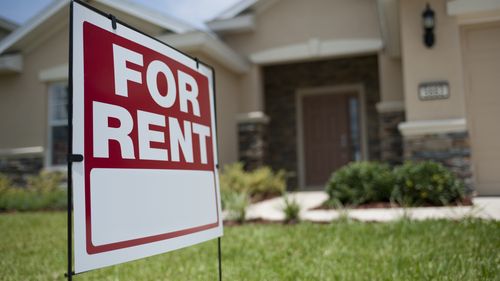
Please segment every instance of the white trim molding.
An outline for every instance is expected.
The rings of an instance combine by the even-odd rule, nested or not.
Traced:
[[[200,31],[182,34],[175,34],[159,36],[156,38],[174,47],[186,52],[191,52],[198,51],[206,54],[213,59],[234,72],[242,74],[247,72],[250,68],[250,66],[248,62],[219,39],[213,35]]]
[[[28,155],[36,155],[43,154],[44,150],[45,149],[41,146],[34,146],[30,147],[25,147],[6,149],[0,149],[0,157],[20,157]]]
[[[227,8],[217,15],[216,15],[215,19],[219,20],[232,18],[238,15],[245,10],[249,8],[258,2],[258,0],[241,0],[237,1],[232,5]]]
[[[500,1],[498,0],[454,0],[447,3],[447,11],[448,15],[455,16],[469,14],[473,13],[490,11],[495,10],[500,10]]]
[[[242,123],[262,123],[267,124],[270,120],[270,118],[264,113],[260,111],[253,111],[255,112],[250,112],[246,113],[238,114],[237,118],[237,122],[241,124]]]
[[[476,0],[472,1],[464,0],[455,0],[447,3],[447,14],[451,16],[455,16],[459,25],[477,24],[498,21],[500,20],[500,0]]]
[[[214,20],[220,20],[232,18],[243,14],[247,11],[253,12],[257,14],[263,12],[279,0],[238,0],[232,5],[227,8],[214,17]]]
[[[377,112],[381,113],[394,112],[400,112],[405,111],[405,106],[404,101],[382,101],[376,104],[376,106]]]
[[[23,69],[23,56],[20,54],[7,54],[5,55],[1,55],[0,58],[0,74],[9,73],[21,73]]]
[[[250,55],[250,59],[253,63],[260,64],[266,64],[304,60],[318,58],[353,55],[356,54],[375,53],[379,51],[383,48],[383,44],[382,40],[378,38],[374,39],[342,39],[322,40],[315,38],[313,38],[305,42],[269,49],[254,53]]]
[[[466,122],[466,118],[461,118],[457,119],[430,120],[422,121],[410,121],[401,123],[397,126],[403,136],[411,136],[431,134],[449,133],[458,132],[462,132],[467,131]]]
[[[252,31],[255,29],[255,20],[253,14],[244,15],[228,19],[221,20],[217,20],[206,23],[207,26],[213,31],[217,33],[224,34],[230,34]]]
[[[60,65],[52,68],[44,69],[40,71],[38,76],[40,81],[44,82],[48,82],[63,81],[68,79],[68,66],[69,65],[65,64],[64,65]]]

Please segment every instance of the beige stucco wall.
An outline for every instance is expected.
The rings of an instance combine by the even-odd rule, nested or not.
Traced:
[[[321,39],[380,38],[376,1],[366,0],[312,0],[308,1],[298,0],[280,0],[262,12],[256,15],[256,31],[226,36],[224,40],[232,47],[243,54],[249,54],[271,48],[304,42],[314,38]]]
[[[407,121],[461,118],[465,117],[464,92],[459,29],[456,19],[446,14],[446,0],[401,0],[400,4],[401,12],[401,29],[402,51],[404,86],[406,110]],[[419,83],[438,80],[444,80],[449,82],[450,98],[445,100],[427,101],[419,101],[418,96],[418,87]],[[422,43],[423,30],[421,24],[421,14],[428,1],[436,14],[436,24],[435,33],[436,43],[433,48],[428,49]]]
[[[222,165],[234,162],[238,160],[238,142],[236,117],[238,113],[238,109],[240,93],[240,76],[234,73],[205,55],[198,52],[190,53],[190,55],[197,57],[204,62],[212,66],[215,71],[216,83],[216,96],[217,126],[219,157],[219,163]]]
[[[308,42],[312,40],[353,39],[375,39],[380,38],[379,26],[376,1],[358,0],[313,0],[309,1],[297,0],[281,0],[274,3],[269,7],[255,16],[255,30],[238,34],[226,34],[221,38],[233,49],[245,56],[270,49]],[[262,80],[259,66],[254,65],[250,71],[242,77],[240,112],[263,111],[262,95]]]
[[[24,67],[22,73],[18,74],[0,75],[0,124],[0,149],[6,149],[39,146],[45,146],[47,137],[46,131],[47,127],[47,85],[40,81],[38,75],[41,70],[68,63],[68,45],[69,39],[67,25],[63,25],[52,31],[53,35],[46,40],[38,44],[28,52],[23,53]]]
[[[257,111],[263,111],[263,95],[261,67],[258,65],[252,64],[250,70],[240,77],[240,97],[238,107],[239,105],[239,112],[242,113]]]
[[[404,101],[403,88],[403,81],[401,59],[399,58],[394,58],[390,57],[382,52],[380,52],[378,56],[378,60],[380,83],[380,98],[381,102],[394,101]]]

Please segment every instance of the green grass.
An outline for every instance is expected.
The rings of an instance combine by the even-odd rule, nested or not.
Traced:
[[[326,225],[306,223],[289,226],[275,224],[271,225],[257,225],[253,224],[225,228],[225,235],[222,240],[224,280],[420,280],[500,280],[500,222],[485,221],[468,219],[460,222],[446,221],[431,221],[415,222],[406,220],[385,224],[342,221]],[[62,280],[65,269],[66,222],[64,213],[20,213],[0,215],[0,280]],[[189,248],[78,275],[73,280],[217,280],[217,244],[215,240]]]

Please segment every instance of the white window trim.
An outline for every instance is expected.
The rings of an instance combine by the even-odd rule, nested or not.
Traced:
[[[52,128],[55,126],[59,126],[68,125],[68,120],[62,120],[52,121],[51,116],[53,108],[53,101],[51,96],[55,93],[51,91],[51,85],[62,84],[66,84],[67,86],[68,81],[61,81],[48,84],[48,95],[47,126],[47,147],[45,157],[44,170],[49,171],[67,171],[67,164],[61,165],[52,165],[52,151],[53,153],[52,144]]]
[[[39,80],[43,82],[63,82],[68,80],[68,67],[67,63],[62,65],[56,66],[54,67],[41,70],[38,75]]]

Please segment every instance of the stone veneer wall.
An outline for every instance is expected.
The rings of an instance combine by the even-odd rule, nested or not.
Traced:
[[[380,145],[381,153],[380,160],[388,163],[391,165],[397,165],[403,163],[403,138],[398,128],[399,123],[405,122],[405,111],[393,111],[391,112],[379,112],[380,140]]]
[[[0,173],[4,174],[11,178],[15,184],[21,185],[25,184],[28,177],[39,173],[43,167],[43,156],[39,155],[30,155],[32,156],[14,157],[0,157]]]
[[[427,160],[433,160],[441,163],[448,168],[464,181],[467,187],[471,190],[473,185],[473,181],[471,164],[469,136],[467,132],[458,132],[454,133],[429,134],[414,136],[405,136],[404,141],[404,153],[405,159],[414,161]]]
[[[239,155],[239,160],[245,164],[245,169],[250,170],[263,166],[266,163],[264,162],[267,145],[266,139],[267,135],[267,121],[261,121],[247,120],[239,122],[238,127]]]
[[[369,158],[374,161],[380,159],[380,150],[378,116],[375,105],[379,100],[379,83],[377,55],[368,55],[359,57],[335,59],[298,63],[268,66],[263,67],[264,99],[265,114],[271,118],[268,127],[268,147],[265,159],[266,164],[270,165],[273,169],[284,169],[289,172],[288,187],[293,188],[298,187],[298,180],[296,110],[296,91],[301,89],[359,84],[364,85],[365,95]]]

